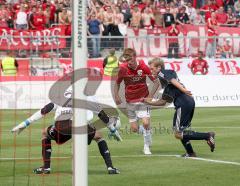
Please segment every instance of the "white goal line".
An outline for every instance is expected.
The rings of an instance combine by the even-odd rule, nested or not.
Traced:
[[[143,158],[160,157],[170,157],[181,158],[181,155],[177,155],[161,154],[158,154],[154,155],[131,155],[113,156],[110,157],[114,158]],[[194,160],[203,161],[214,163],[223,164],[233,165],[240,166],[240,162],[229,161],[219,160],[205,158],[197,157],[190,157],[186,158],[183,158],[184,159]],[[6,161],[23,160],[40,160],[43,158],[39,157],[35,157],[37,158],[0,158],[0,161]],[[52,159],[72,159],[72,157],[70,156],[68,157],[52,157]],[[100,158],[100,156],[87,156],[90,158]]]

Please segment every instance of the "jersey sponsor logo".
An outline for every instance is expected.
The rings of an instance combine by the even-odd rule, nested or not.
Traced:
[[[132,81],[135,82],[137,82],[141,80],[143,78],[140,76],[138,77],[132,77]]]
[[[142,70],[138,70],[137,72],[138,76],[142,76],[143,72]]]

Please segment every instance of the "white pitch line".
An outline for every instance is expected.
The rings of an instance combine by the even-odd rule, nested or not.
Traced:
[[[6,160],[4,161],[13,160],[42,160],[42,157],[37,157],[35,158],[0,158],[0,161],[4,160],[2,161]],[[69,159],[72,157],[52,157],[52,159]]]
[[[204,128],[202,129],[207,128],[221,129],[240,129],[240,127],[239,127],[235,126],[237,127],[232,126],[231,128],[231,126],[227,127],[214,127],[210,126],[206,127],[202,126],[204,127],[197,127],[193,126],[192,129],[197,128]]]
[[[240,163],[238,162],[227,161],[219,160],[208,159],[204,158],[193,157],[189,157],[185,159],[190,159],[204,161],[216,163],[227,164],[236,165],[240,166]]]
[[[153,155],[133,155],[113,156],[110,157],[114,158],[143,158],[160,157],[172,157],[181,158],[181,155],[176,155],[160,154],[157,154]],[[185,159],[196,160],[209,162],[223,164],[227,164],[240,166],[240,164],[239,162],[229,161],[217,160],[204,158],[196,157],[189,157],[187,158],[183,158]],[[42,158],[40,157],[38,158],[0,158],[0,161],[18,160],[41,160]],[[69,159],[73,157],[68,156],[70,157],[52,157],[52,159]],[[96,158],[100,157],[100,155],[98,156],[89,156],[89,158]]]

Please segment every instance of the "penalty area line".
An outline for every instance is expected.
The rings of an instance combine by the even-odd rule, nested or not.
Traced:
[[[205,158],[197,157],[192,157],[182,158],[181,155],[177,155],[161,154],[155,154],[151,155],[124,155],[120,156],[114,155],[116,156],[110,156],[113,158],[143,158],[160,157],[172,157],[186,159],[202,161],[214,163],[219,164],[224,164],[240,166],[240,162],[229,161],[219,160]],[[34,158],[0,158],[0,161],[23,160],[42,160],[42,157],[38,157]],[[72,159],[72,157],[70,156],[66,157],[52,157],[52,159]],[[90,158],[98,158],[101,156],[87,156]]]
[[[227,164],[240,166],[240,163],[238,162],[227,161],[219,160],[210,159],[197,157],[189,157],[185,159],[189,159],[196,160],[209,162],[223,164]]]

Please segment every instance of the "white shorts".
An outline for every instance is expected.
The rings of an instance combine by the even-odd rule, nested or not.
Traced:
[[[137,102],[135,103],[126,103],[126,107],[128,115],[129,121],[130,122],[136,122],[139,118],[143,119],[141,118],[150,118],[150,106],[145,104],[146,103],[141,102]]]

